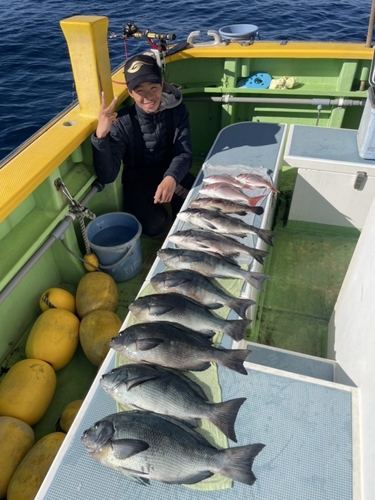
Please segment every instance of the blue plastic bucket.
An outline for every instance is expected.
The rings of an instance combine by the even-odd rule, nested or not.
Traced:
[[[258,32],[258,26],[249,24],[236,24],[232,25],[226,26],[219,29],[219,33],[224,40],[237,41],[245,41],[250,40],[254,38]]]
[[[132,215],[128,213],[118,212],[114,212],[99,216],[88,224],[86,230],[88,240],[93,253],[98,257],[100,269],[112,276],[116,282],[121,282],[126,281],[138,274],[142,267],[142,258],[140,238],[142,227],[138,220]]]

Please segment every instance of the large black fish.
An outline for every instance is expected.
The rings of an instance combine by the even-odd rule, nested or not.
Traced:
[[[163,321],[177,323],[188,328],[201,332],[218,331],[223,332],[232,338],[237,341],[242,340],[248,327],[250,326],[251,320],[225,320],[215,315],[206,307],[193,300],[176,293],[169,293],[167,294],[152,294],[140,297],[134,301],[129,305],[129,309],[136,317],[142,321]]]
[[[225,235],[231,235],[243,238],[252,234],[257,236],[269,246],[273,246],[272,238],[277,235],[274,231],[266,229],[259,228],[246,223],[242,220],[231,216],[210,210],[200,209],[186,209],[186,210],[179,212],[177,216],[180,220],[185,221],[206,230]]]
[[[209,231],[189,229],[175,232],[169,236],[169,241],[176,244],[181,247],[192,250],[199,250],[209,252],[211,252],[232,258],[237,258],[242,253],[246,254],[256,260],[262,265],[264,262],[264,258],[268,256],[268,252],[260,249],[249,247],[232,238]]]
[[[245,375],[248,374],[243,364],[251,351],[246,349],[229,349],[212,347],[211,337],[176,324],[165,322],[151,322],[134,324],[126,328],[110,341],[110,346],[115,350],[132,361],[155,364],[166,367],[182,370],[203,371],[210,367],[210,363],[213,362]]]
[[[133,409],[141,409],[173,417],[190,422],[193,426],[197,426],[195,418],[203,418],[208,420],[216,426],[230,439],[237,442],[234,426],[239,409],[247,398],[240,398],[218,403],[208,403],[202,388],[181,372],[177,372],[152,365],[129,363],[114,369],[102,376],[100,383],[104,390],[119,403]]]
[[[257,480],[251,469],[255,458],[265,445],[260,443],[219,450],[213,446],[201,435],[183,423],[175,419],[144,411],[117,412],[104,418],[82,433],[81,442],[91,457],[100,463],[118,471],[130,479],[146,484],[151,480],[172,484],[195,484],[217,473],[250,486]]]
[[[225,214],[236,214],[241,216],[245,216],[249,211],[257,215],[262,215],[264,212],[264,208],[260,206],[251,207],[242,203],[237,203],[226,199],[207,197],[203,197],[201,198],[196,198],[190,202],[189,208],[205,209],[213,211],[219,211]]]
[[[166,266],[175,269],[189,269],[200,273],[207,277],[218,278],[229,278],[234,279],[238,278],[243,280],[256,289],[262,291],[264,281],[270,277],[261,273],[249,271],[242,268],[234,262],[227,258],[216,254],[214,255],[207,252],[195,250],[167,248],[158,250],[157,255]]]
[[[234,310],[241,318],[246,319],[246,315],[247,309],[256,303],[252,299],[238,298],[227,294],[207,277],[195,271],[189,270],[170,270],[157,274],[152,277],[150,281],[155,290],[160,293],[179,293],[192,299],[211,309],[217,309],[221,307],[226,306]]]

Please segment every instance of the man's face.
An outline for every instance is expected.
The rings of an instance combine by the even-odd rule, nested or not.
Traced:
[[[129,91],[130,96],[134,99],[135,103],[143,110],[149,113],[155,113],[159,108],[161,103],[162,97],[162,84],[151,83],[149,82],[145,82],[140,84],[131,92]]]

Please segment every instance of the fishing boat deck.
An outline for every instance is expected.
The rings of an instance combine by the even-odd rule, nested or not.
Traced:
[[[147,487],[126,479],[122,475],[95,462],[84,450],[80,440],[83,431],[108,414],[116,412],[116,404],[100,387],[97,379],[86,399],[85,404],[61,448],[61,459],[53,465],[38,498],[66,500],[76,499],[89,500],[99,497],[103,500],[118,498],[138,499],[163,498],[178,500],[215,497],[229,499],[298,500],[302,498],[314,500],[350,500],[358,498],[352,486],[358,472],[353,467],[352,453],[357,453],[354,444],[359,442],[353,434],[357,409],[357,393],[355,388],[339,385],[328,381],[302,376],[249,363],[246,376],[219,367],[218,374],[223,400],[239,397],[248,397],[236,420],[236,432],[239,445],[260,442],[266,445],[254,462],[253,471],[258,481],[251,487],[235,482],[232,488],[215,491],[196,491],[180,485],[166,485],[152,481]],[[107,371],[114,367],[114,354],[102,368]]]
[[[272,252],[264,269],[254,261],[251,269],[268,273],[271,277],[263,293],[257,293],[258,305],[253,311],[253,324],[245,343],[251,352],[246,363],[247,377],[219,366],[217,373],[222,401],[241,396],[247,398],[236,419],[236,432],[239,445],[261,442],[267,445],[254,461],[253,470],[257,480],[251,488],[235,481],[232,488],[215,490],[215,498],[236,499],[255,498],[262,500],[299,500],[303,498],[314,500],[354,500],[360,498],[359,486],[358,387],[335,383],[336,362],[325,359],[328,322],[358,236],[358,231],[339,230],[335,232],[323,230],[323,226],[308,224],[288,227],[285,223],[290,203],[290,196],[295,180],[295,172],[285,169],[281,172],[286,135],[285,126],[245,123],[246,137],[252,141],[251,150],[253,161],[273,171],[274,181],[280,174],[281,193],[276,204],[276,196],[270,196],[262,202],[266,210],[262,217],[252,216],[252,224],[269,228],[272,223],[277,234]],[[101,389],[99,382],[101,375],[116,366],[116,354],[111,350],[101,367],[36,499],[91,499],[99,496],[102,500],[125,497],[129,499],[156,498],[190,499],[212,497],[214,487],[199,492],[180,485],[165,485],[151,481],[151,486],[144,487],[97,463],[87,454],[80,441],[83,431],[105,416],[118,410],[116,403]],[[144,270],[131,280],[118,284],[120,298],[119,317],[129,319],[128,306],[140,290],[145,290],[151,276],[165,269],[162,261],[153,258],[163,242],[164,235],[159,239],[141,238]],[[248,146],[232,126],[222,130],[221,142],[215,142],[203,168],[210,169],[212,164],[226,167],[246,161],[243,155]],[[202,181],[201,172],[186,204],[197,195]],[[223,336],[221,346],[228,348],[237,346],[230,338]],[[248,296],[255,292],[245,285],[241,294]],[[171,230],[181,229],[182,221],[176,221]],[[262,132],[271,126],[273,132],[267,135]],[[237,316],[232,311],[227,318],[233,319]],[[166,237],[164,246],[172,245]],[[257,248],[263,243],[256,241]]]

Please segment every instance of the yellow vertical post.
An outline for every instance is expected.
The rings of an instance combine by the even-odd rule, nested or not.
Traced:
[[[113,90],[107,38],[108,30],[108,18],[100,16],[74,16],[60,21],[60,25],[67,42],[78,99],[82,115],[97,118],[101,102],[101,91],[104,91],[107,105],[113,100]]]

